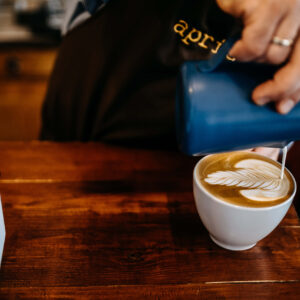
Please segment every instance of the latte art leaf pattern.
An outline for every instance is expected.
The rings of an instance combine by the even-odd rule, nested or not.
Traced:
[[[234,166],[237,170],[224,170],[218,171],[208,174],[204,181],[212,185],[220,185],[236,187],[242,188],[239,192],[245,197],[251,200],[260,201],[274,201],[287,195],[289,188],[289,183],[285,175],[283,179],[280,179],[280,169],[269,163],[255,159],[246,159],[239,162]]]
[[[204,180],[211,184],[216,184],[221,185],[241,187],[248,188],[257,188],[267,190],[272,190],[280,188],[280,182],[281,182],[280,178],[270,178],[264,173],[260,170],[253,170],[249,169],[247,170],[242,169],[235,171],[218,171],[207,176],[209,177]]]

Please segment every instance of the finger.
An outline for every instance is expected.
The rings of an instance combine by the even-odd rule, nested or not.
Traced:
[[[274,34],[273,38],[278,37],[283,39],[294,40],[298,34],[299,26],[299,16],[296,18],[294,14],[292,15],[289,14],[286,18],[283,19],[277,28]],[[271,41],[264,56],[263,62],[274,64],[280,64],[286,61],[291,51],[292,47],[290,46],[284,46],[275,44]]]
[[[284,98],[286,99],[281,100],[276,104],[276,108],[278,112],[282,114],[286,114],[292,110],[296,103],[293,99],[289,98]]]
[[[258,7],[259,3],[259,1],[241,1],[237,3],[236,1],[232,0],[216,0],[217,3],[220,8],[225,12],[237,18],[241,18],[244,14],[245,12],[250,13],[254,12],[254,10]]]
[[[297,105],[300,101],[300,89],[297,91],[291,96],[292,98],[295,102]]]
[[[237,151],[246,152],[251,152],[255,149],[253,148],[248,148],[250,149],[239,150]]]
[[[277,71],[272,79],[265,82],[255,88],[252,94],[252,100],[259,105],[263,105],[271,101],[277,101],[288,98],[295,93],[300,89],[300,39],[298,36],[295,46],[292,51],[290,59],[288,63]]]
[[[270,158],[274,160],[277,160],[279,156],[280,150],[281,149],[276,148],[262,147],[258,147],[251,150],[254,152],[265,156]]]
[[[294,107],[296,104],[300,102],[300,90],[299,90],[296,92],[288,98],[280,100],[276,105],[276,108],[278,112],[282,114],[286,114],[290,112]]]
[[[278,24],[284,13],[284,12],[281,8],[276,11],[270,9],[269,5],[260,5],[255,13],[249,14],[251,15],[245,17],[244,24],[244,29],[242,33],[242,38],[234,45],[229,54],[237,59],[241,61],[249,61],[257,59],[265,53],[270,42],[273,36]]]
[[[294,13],[290,13],[285,17],[281,21],[276,30],[273,37],[278,37],[283,39],[294,40],[297,36],[299,28],[300,23],[298,14],[296,10],[294,10]],[[293,47],[288,47],[276,44],[271,42],[268,48],[266,53],[264,56],[264,62],[275,64],[280,64],[284,62],[288,57],[292,48]]]

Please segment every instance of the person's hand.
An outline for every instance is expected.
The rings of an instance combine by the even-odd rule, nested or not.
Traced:
[[[216,0],[220,8],[224,11],[243,21],[244,26],[241,39],[235,43],[229,54],[237,59],[241,61],[251,61],[264,62],[272,64],[280,64],[285,63],[275,74],[273,78],[263,83],[254,89],[252,96],[255,103],[262,105],[272,101],[276,102],[276,107],[278,112],[284,114],[289,112],[296,104],[300,99],[300,37],[299,33],[300,23],[300,0]],[[279,45],[282,40],[286,45]],[[277,44],[274,38],[277,39]]]
[[[258,147],[253,149],[252,149],[249,151],[254,152],[263,155],[272,159],[276,161],[277,161],[279,157],[280,149],[278,148],[259,147]]]

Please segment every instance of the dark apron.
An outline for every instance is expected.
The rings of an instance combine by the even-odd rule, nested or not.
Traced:
[[[175,122],[174,113],[176,78],[180,64],[185,60],[205,60],[216,54],[224,39],[230,36],[236,25],[234,20],[220,11],[213,0],[197,0],[193,1],[181,0],[163,0],[139,1],[111,0],[105,8],[90,19],[67,34],[62,42],[50,82],[43,108],[41,139],[61,141],[100,141],[161,148],[168,147],[175,147]]]

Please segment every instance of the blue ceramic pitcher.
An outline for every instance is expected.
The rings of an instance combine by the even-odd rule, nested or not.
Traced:
[[[259,146],[272,146],[281,147],[294,140],[300,140],[300,103],[287,115],[282,115],[276,112],[273,103],[262,107],[255,104],[251,99],[251,93],[258,84],[272,77],[275,71],[273,66],[252,63],[222,62],[224,57],[217,57],[215,61],[201,62],[192,61],[184,63],[181,69],[177,84],[176,107],[176,125],[179,148],[188,155],[197,155],[252,148]]]

